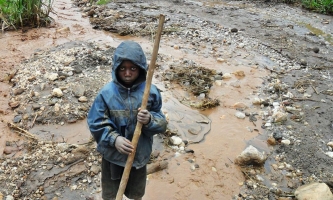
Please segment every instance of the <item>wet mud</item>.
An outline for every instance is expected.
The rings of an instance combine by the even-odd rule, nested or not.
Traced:
[[[189,142],[184,151],[171,146],[166,135],[160,134],[155,137],[154,149],[159,152],[155,162],[167,160],[169,168],[149,175],[145,199],[277,199],[281,197],[293,198],[293,192],[297,187],[312,181],[321,181],[331,186],[333,175],[332,167],[333,159],[325,153],[333,151],[326,144],[332,140],[332,98],[331,81],[333,48],[332,43],[333,26],[332,17],[317,14],[280,4],[271,4],[259,2],[211,1],[116,1],[100,7],[78,0],[72,2],[59,0],[55,4],[56,13],[55,22],[51,27],[31,30],[25,33],[13,32],[2,34],[0,40],[7,47],[0,52],[2,78],[0,95],[1,107],[1,180],[12,183],[2,187],[2,196],[13,196],[18,199],[26,197],[37,199],[43,198],[74,199],[100,199],[100,178],[99,169],[100,157],[94,149],[85,121],[85,115],[98,89],[110,79],[110,61],[113,50],[123,40],[129,39],[140,42],[150,60],[158,14],[165,14],[167,18],[164,28],[154,81],[162,91],[164,102],[163,110],[167,115],[171,132]],[[170,78],[170,69],[186,69],[195,66],[202,67],[218,72],[208,75],[212,83],[203,90],[194,94],[189,87],[189,81],[177,82]],[[247,145],[252,145],[269,155],[264,166],[237,166],[233,161]],[[277,101],[285,111],[287,118],[284,122],[272,121],[270,115]],[[206,99],[218,99],[219,105],[213,108],[195,107]],[[13,123],[18,127],[36,136],[39,142],[29,139],[18,129],[8,129],[7,122]],[[277,134],[289,141],[288,145],[278,141],[271,145],[266,141]],[[236,112],[245,112],[245,119],[235,117]],[[52,94],[54,88],[59,88],[64,94]],[[264,99],[259,105],[254,104],[254,98]]]

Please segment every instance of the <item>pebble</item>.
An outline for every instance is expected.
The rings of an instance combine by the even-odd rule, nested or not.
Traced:
[[[239,111],[235,113],[235,116],[240,119],[244,119],[246,117],[245,114],[245,113]]]
[[[283,140],[281,140],[281,144],[288,145],[290,145],[291,141],[287,139]]]
[[[57,97],[62,97],[63,95],[63,93],[61,89],[59,88],[54,88],[52,92],[52,96]]]
[[[80,102],[87,102],[88,101],[87,97],[83,96],[82,96],[77,100]]]

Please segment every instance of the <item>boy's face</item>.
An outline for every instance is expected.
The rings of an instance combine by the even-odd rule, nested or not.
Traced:
[[[126,87],[131,87],[137,78],[139,77],[140,71],[139,67],[134,64],[130,61],[123,61],[119,67],[117,69],[117,73],[118,77],[123,85]]]

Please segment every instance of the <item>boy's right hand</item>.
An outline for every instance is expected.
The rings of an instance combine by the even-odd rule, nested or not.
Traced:
[[[115,145],[116,149],[121,153],[123,154],[127,154],[127,155],[132,153],[134,149],[134,147],[133,147],[131,142],[127,139],[125,137],[119,136],[116,138]]]

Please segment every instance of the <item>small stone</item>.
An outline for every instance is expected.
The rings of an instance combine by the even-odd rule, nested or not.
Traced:
[[[74,85],[72,90],[73,92],[75,97],[79,97],[84,96],[85,92],[85,87],[82,85],[75,85],[75,87]]]
[[[226,60],[222,58],[217,58],[217,61],[220,62],[225,62]]]
[[[333,148],[333,140],[332,142],[328,142],[327,145],[328,146],[332,148]]]
[[[173,48],[177,50],[181,48],[177,45],[172,46],[175,47]]]
[[[224,79],[228,79],[232,78],[231,74],[230,73],[227,73],[223,74],[222,78]]]
[[[88,101],[87,97],[83,96],[82,96],[77,100],[80,102],[87,102]]]
[[[315,53],[319,53],[319,48],[318,47],[314,47],[313,50]]]
[[[53,81],[57,79],[58,79],[58,73],[48,73],[50,74],[46,74],[46,78],[52,81]]]
[[[275,138],[271,137],[267,139],[267,143],[274,146],[276,143],[276,142]]]
[[[169,138],[169,139],[171,143],[171,144],[175,145],[179,145],[183,142],[181,138],[176,136],[173,136]]]
[[[32,106],[33,110],[37,110],[40,109],[41,105],[37,104],[33,104]]]
[[[19,89],[15,89],[13,92],[13,93],[15,96],[18,95],[22,94],[25,90],[22,88],[17,88]]]
[[[14,197],[10,195],[7,195],[5,198],[5,200],[14,200]]]
[[[286,139],[287,140],[281,140],[281,144],[288,145],[290,145],[291,141]]]
[[[245,113],[239,111],[235,113],[235,116],[240,119],[244,119],[246,117]]]
[[[333,158],[333,152],[326,152],[325,154],[330,157]]]
[[[22,116],[20,115],[16,115],[13,120],[14,123],[18,123],[21,122],[22,118]]]
[[[63,95],[63,93],[61,89],[59,88],[54,88],[52,92],[52,96],[58,97],[62,97]]]
[[[96,175],[101,171],[101,167],[97,165],[92,165],[90,169],[90,171]]]
[[[238,32],[238,29],[237,28],[233,28],[232,27],[231,32],[234,33]]]
[[[222,84],[222,80],[216,80],[215,83],[217,86],[221,86]]]
[[[14,102],[9,102],[8,105],[12,108],[17,108],[20,104],[20,102],[16,101],[12,101]]]

